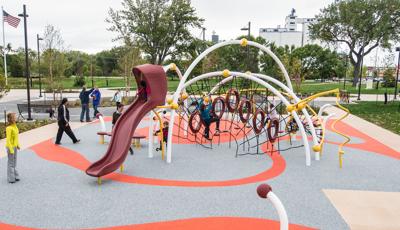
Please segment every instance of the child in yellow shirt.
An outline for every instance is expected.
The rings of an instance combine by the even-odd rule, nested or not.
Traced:
[[[16,124],[16,114],[14,113],[8,113],[7,116],[8,125],[6,129],[6,145],[8,160],[7,176],[9,184],[10,183],[14,183],[19,180],[19,176],[17,170],[16,171],[17,152],[20,148],[19,142],[18,138],[19,132],[18,128]]]

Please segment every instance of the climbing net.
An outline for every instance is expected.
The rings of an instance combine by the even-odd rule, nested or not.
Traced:
[[[178,101],[179,107],[177,111],[178,117],[178,121],[173,124],[175,129],[173,136],[178,139],[178,143],[184,141],[198,144],[206,148],[212,149],[214,144],[221,145],[221,137],[228,141],[229,147],[236,147],[236,156],[279,152],[300,147],[304,145],[296,145],[292,141],[291,135],[295,135],[298,130],[298,126],[291,115],[286,112],[286,107],[279,98],[275,98],[274,94],[260,84],[245,79],[234,77],[229,81],[222,84],[224,76],[216,76],[218,77],[207,78],[196,81],[192,84],[188,85]],[[209,134],[209,139],[204,138],[204,134],[206,125],[201,117],[199,108],[202,103],[206,104],[211,103],[211,116],[220,120],[220,132],[216,132],[215,123],[211,124]],[[281,145],[280,142],[284,140],[288,140],[289,144]],[[305,125],[307,123],[304,116],[300,118]],[[266,144],[267,148],[260,150],[260,146]],[[307,132],[311,135],[311,130],[307,128]]]

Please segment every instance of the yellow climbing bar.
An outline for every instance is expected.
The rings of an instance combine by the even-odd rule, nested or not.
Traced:
[[[341,109],[346,112],[343,116],[333,122],[331,126],[333,132],[334,132],[342,136],[347,140],[345,141],[339,145],[339,162],[340,168],[342,168],[344,151],[343,150],[344,145],[345,145],[351,141],[350,137],[345,134],[338,131],[335,127],[337,122],[342,120],[346,118],[349,114],[350,113],[348,109],[339,104],[340,98],[340,92],[339,88],[327,91],[318,93],[304,99],[296,103],[287,106],[287,111],[290,113],[294,111],[298,111],[303,109],[304,107],[309,108],[311,112],[315,115],[316,115],[315,111],[308,105],[308,103],[319,97],[324,96],[331,94],[335,94],[336,96],[336,105]],[[322,148],[325,138],[325,130],[323,130],[323,135],[319,146],[314,146],[313,149],[316,150],[322,150]],[[322,125],[323,129],[325,128]]]

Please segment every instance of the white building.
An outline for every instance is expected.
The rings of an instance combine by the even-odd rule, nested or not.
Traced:
[[[279,26],[276,28],[259,28],[259,35],[268,41],[272,43],[273,42],[278,46],[286,46],[284,45],[300,47],[307,44],[320,44],[320,42],[315,40],[311,40],[309,36],[309,25],[316,20],[313,18],[299,18],[295,15],[295,11],[293,8],[292,11],[285,19],[285,25],[283,29]],[[301,30],[298,30],[298,27],[301,27]]]

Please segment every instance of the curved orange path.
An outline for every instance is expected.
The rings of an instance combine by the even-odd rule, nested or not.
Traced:
[[[234,217],[209,217],[205,218],[197,218],[178,220],[158,222],[153,223],[139,224],[112,227],[100,228],[92,228],[95,230],[104,230],[108,229],[113,230],[129,230],[127,229],[142,230],[158,229],[169,230],[220,230],[224,229],[235,230],[256,230],[275,229],[279,229],[279,222],[271,220],[258,218]],[[0,222],[0,229],[5,230],[37,230],[37,228],[22,227],[3,223]],[[313,230],[313,228],[292,224],[288,226],[292,230]]]
[[[286,166],[285,160],[278,154],[274,154],[271,156],[272,162],[272,167],[258,174],[244,178],[220,181],[193,181],[175,180],[159,179],[140,177],[118,173],[112,173],[104,177],[112,180],[127,183],[152,185],[165,186],[197,187],[211,187],[232,186],[253,183],[270,179],[277,176],[283,172]],[[46,160],[65,164],[80,170],[85,171],[90,164],[88,160],[80,154],[74,151],[54,144],[51,139],[35,145],[31,149],[40,157]],[[266,144],[262,146],[262,150],[265,152]]]

